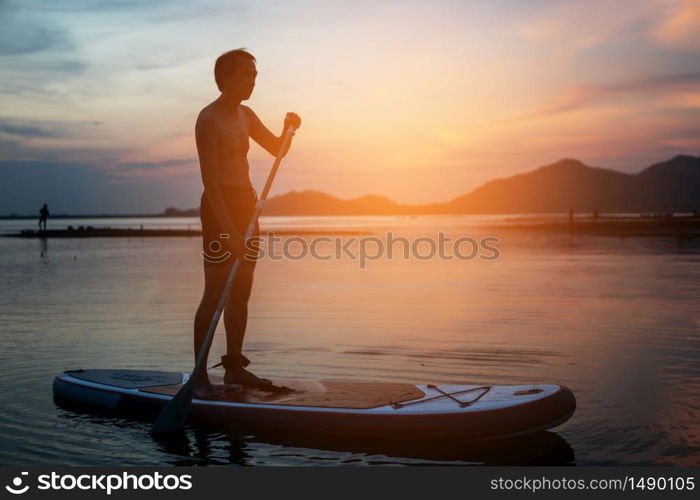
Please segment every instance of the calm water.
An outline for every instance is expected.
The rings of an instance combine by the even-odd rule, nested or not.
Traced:
[[[697,465],[700,461],[700,245],[679,247],[671,240],[624,239],[508,232],[488,228],[491,217],[320,217],[316,218],[266,218],[262,226],[269,228],[335,228],[371,230],[380,236],[387,229],[411,239],[443,231],[452,236],[498,235],[501,258],[495,261],[422,260],[382,259],[370,262],[364,271],[352,259],[263,261],[258,265],[245,348],[257,373],[274,378],[329,379],[484,384],[552,382],[568,385],[577,395],[578,409],[572,420],[550,432],[528,438],[470,447],[447,446],[419,449],[364,445],[284,442],[244,433],[188,429],[181,442],[157,443],[148,436],[149,423],[113,419],[55,406],[51,386],[54,375],[66,369],[107,367],[188,370],[191,366],[191,322],[203,288],[199,238],[57,239],[47,241],[0,238],[0,359],[4,376],[0,384],[0,465],[95,465],[232,464],[301,465],[479,463],[572,463],[584,465],[649,464]],[[197,219],[126,219],[103,221],[53,221],[55,227],[84,224],[120,226],[197,226]],[[34,221],[0,221],[0,231],[34,226]],[[224,351],[222,327],[212,349],[212,360]]]

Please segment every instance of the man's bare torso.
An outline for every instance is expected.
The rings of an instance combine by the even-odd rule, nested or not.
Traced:
[[[217,134],[216,153],[219,184],[223,186],[238,187],[250,187],[249,170],[247,155],[249,147],[250,125],[244,107],[239,106],[235,116],[217,108],[213,102],[201,110],[199,118],[211,121],[214,125],[211,129]]]

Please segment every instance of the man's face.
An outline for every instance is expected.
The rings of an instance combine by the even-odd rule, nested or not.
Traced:
[[[255,81],[257,74],[255,63],[251,60],[246,59],[238,61],[236,67],[227,81],[226,92],[234,95],[242,100],[247,100],[251,95],[255,85]]]

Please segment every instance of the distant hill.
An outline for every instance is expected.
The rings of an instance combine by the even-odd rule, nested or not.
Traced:
[[[264,208],[264,215],[382,215],[427,214],[548,213],[566,212],[571,208],[578,212],[590,212],[597,210],[604,212],[688,212],[700,209],[700,157],[679,155],[667,161],[652,165],[636,174],[628,174],[608,169],[588,166],[575,159],[564,159],[529,172],[491,181],[469,193],[447,202],[424,205],[407,205],[399,204],[383,196],[371,195],[346,200],[318,191],[294,191],[271,198]],[[168,208],[167,215],[197,215],[198,209],[183,211]]]
[[[431,210],[438,211],[442,209],[443,204],[424,205],[404,205],[396,203],[384,196],[376,195],[367,195],[356,198],[344,200],[320,191],[294,191],[271,198],[264,207],[264,215],[388,215],[425,213]]]
[[[294,191],[271,198],[266,205],[264,210],[266,215],[333,215],[351,213],[358,215],[396,213],[400,210],[400,205],[383,196],[373,195],[368,195],[358,198],[343,200],[329,194],[318,191]]]
[[[494,180],[466,195],[447,203],[449,213],[466,213],[563,212],[571,208],[577,211],[590,212],[596,209],[603,212],[687,212],[700,208],[700,157],[686,156],[676,156],[671,160],[653,165],[636,174],[628,174],[606,169],[587,166],[577,160],[564,159],[531,172],[504,179]]]
[[[572,208],[578,211],[590,211],[597,208],[606,211],[614,205],[623,210],[625,205],[618,202],[630,190],[633,176],[616,171],[586,166],[578,160],[564,159],[553,164],[542,167],[530,172],[503,179],[491,181],[468,194],[455,199],[446,204],[449,212],[463,213],[565,212]]]
[[[636,174],[627,174],[607,169],[586,166],[578,160],[565,159],[529,172],[505,179],[494,180],[475,190],[446,204],[450,213],[464,213],[563,212],[571,208],[577,211],[589,212],[597,209],[603,212],[687,212],[700,208],[700,157],[686,156],[677,156],[670,160],[653,165]]]

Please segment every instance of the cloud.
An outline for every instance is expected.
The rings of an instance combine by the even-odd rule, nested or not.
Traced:
[[[118,163],[108,169],[109,175],[114,178],[118,178],[123,180],[130,179],[137,181],[140,179],[161,179],[167,177],[174,178],[172,177],[189,176],[198,179],[199,177],[198,160],[193,158],[187,159],[177,159],[154,162],[128,162]]]
[[[585,2],[559,2],[552,5],[546,3],[547,8],[537,11],[519,30],[520,36],[526,40],[550,43],[558,52],[567,55],[583,50],[592,48],[613,40],[645,38],[668,48],[684,51],[700,50],[700,0],[639,0],[632,2],[610,2],[606,0],[589,0]]]
[[[79,48],[70,31],[64,24],[46,16],[32,8],[38,5],[27,2],[7,2],[0,2],[0,94],[22,97],[26,96],[35,103],[37,97],[44,97],[56,94],[52,87],[58,82],[75,76],[85,71],[87,66],[79,54]]]
[[[0,137],[0,157],[7,158],[13,157],[16,158],[20,149],[19,145],[16,140],[7,140]]]
[[[87,162],[88,161],[105,164],[111,163],[130,150],[126,146],[115,144],[108,135],[102,133],[101,127],[95,126],[100,122],[84,120],[51,119],[45,120],[0,116],[0,152],[0,160],[42,160]]]
[[[516,118],[510,121],[517,121],[543,117],[570,111],[581,108],[594,101],[600,100],[625,94],[648,92],[669,92],[675,89],[692,88],[700,82],[700,71],[694,72],[663,75],[632,80],[621,84],[571,87],[562,94],[558,99],[536,111]]]
[[[560,53],[569,54],[600,45],[609,40],[627,35],[629,29],[633,32],[639,23],[649,22],[660,8],[657,0],[640,0],[633,2],[624,2],[612,3],[607,0],[589,0],[584,2],[557,2],[552,6],[546,4],[548,8],[538,11],[520,29],[520,36],[527,40],[544,42]]]
[[[0,133],[14,136],[30,138],[49,138],[58,137],[61,135],[57,131],[49,130],[41,127],[28,125],[24,125],[8,123],[8,120],[0,118],[3,122],[0,122]]]
[[[7,56],[25,55],[62,47],[67,47],[71,45],[67,33],[53,26],[43,25],[26,16],[16,12],[6,12],[3,8],[0,12],[0,57]]]
[[[9,127],[13,132],[26,132],[25,134],[14,135],[0,129],[0,161],[40,161],[90,163],[94,164],[97,168],[104,168],[115,163],[124,155],[130,153],[130,149],[119,145],[91,142],[89,138],[85,139],[81,134],[75,134],[70,130],[63,128],[54,134],[51,130],[46,130],[39,126],[36,131],[31,130],[31,127]],[[97,128],[93,125],[85,123],[84,127]],[[23,131],[22,128],[29,128],[29,130]],[[4,180],[0,176],[0,183]]]
[[[652,38],[665,45],[671,48],[683,50],[700,50],[700,0],[678,0],[670,5],[664,17],[651,32]]]

